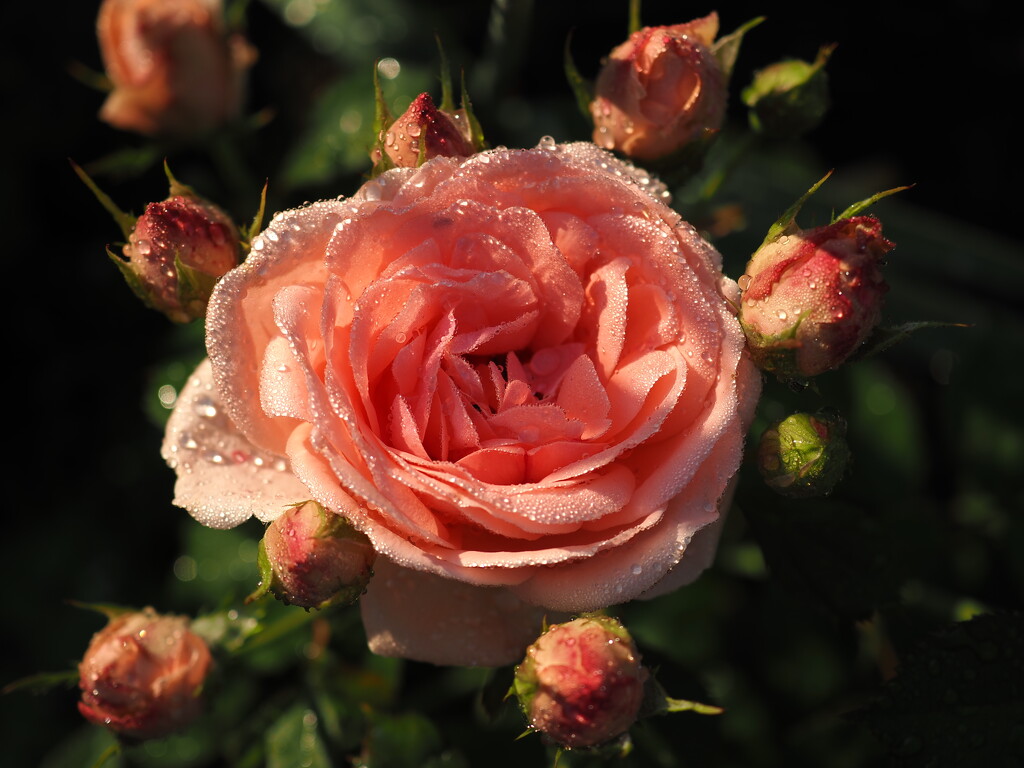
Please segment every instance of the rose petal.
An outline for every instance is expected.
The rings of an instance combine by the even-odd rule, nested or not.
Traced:
[[[216,528],[234,527],[254,515],[264,521],[272,520],[292,504],[309,499],[311,491],[293,476],[285,459],[254,447],[236,428],[226,413],[213,382],[210,363],[206,359],[197,369],[179,395],[177,405],[169,420],[160,454],[177,472],[174,503],[184,508],[202,524]]]
[[[541,632],[546,611],[520,600],[507,589],[472,586],[418,571],[402,568],[386,560],[377,559],[374,577],[360,601],[361,613],[371,652],[385,656],[394,656],[444,665],[471,666],[501,666],[521,660],[527,647]]]

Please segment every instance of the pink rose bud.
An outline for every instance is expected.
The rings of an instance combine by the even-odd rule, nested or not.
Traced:
[[[204,315],[210,293],[219,278],[238,264],[241,252],[238,231],[227,215],[217,206],[190,194],[173,194],[165,200],[149,204],[143,215],[138,218],[123,251],[126,261],[114,257],[132,288],[150,306],[162,312],[175,322],[188,322]]]
[[[516,667],[513,688],[530,726],[565,748],[597,746],[624,734],[636,720],[643,699],[647,671],[640,665],[640,655],[627,631],[620,622],[610,617],[595,615],[552,626],[527,650],[525,660]]]
[[[798,230],[765,243],[753,256],[739,282],[742,293],[740,317],[754,362],[762,369],[785,379],[809,378],[837,367],[859,346],[878,323],[886,286],[880,269],[883,257],[895,246],[882,236],[880,222],[871,216],[853,216],[813,230]]]
[[[100,118],[118,128],[148,135],[177,139],[195,138],[208,133],[238,116],[242,107],[246,71],[255,60],[255,50],[239,35],[226,33],[221,0],[104,0],[99,11],[97,30],[102,58],[113,89],[100,111]]]
[[[345,518],[326,510],[315,502],[311,501],[290,508],[267,527],[262,546],[271,571],[268,585],[265,577],[263,587],[268,588],[283,602],[308,608],[320,608],[330,604],[351,604],[359,598],[371,578],[375,552],[367,537],[352,527]]]
[[[475,153],[470,123],[465,110],[449,112],[437,108],[428,93],[421,93],[403,114],[382,132],[379,145],[370,153],[376,167],[382,162],[380,145],[394,167],[417,167],[435,156],[467,157]]]
[[[727,96],[727,77],[711,49],[718,31],[718,15],[712,14],[685,24],[643,28],[633,33],[626,42],[614,49],[598,75],[595,98],[589,106],[594,123],[593,142],[604,148],[618,150],[633,158],[651,160],[663,158],[717,132],[724,119]]]
[[[816,414],[795,413],[772,425],[762,434],[758,449],[758,467],[767,485],[782,495],[793,498],[818,496],[830,493],[845,471],[849,457],[849,450],[845,441],[846,423],[837,413],[820,412]]]
[[[213,660],[204,640],[189,630],[189,621],[186,617],[158,615],[151,607],[142,611],[122,614],[112,619],[105,628],[95,634],[79,666],[81,700],[78,705],[81,714],[92,723],[105,726],[121,736],[138,740],[161,737],[187,726],[201,711],[200,691]]]

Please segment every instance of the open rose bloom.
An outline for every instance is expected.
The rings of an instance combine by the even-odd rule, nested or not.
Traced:
[[[206,525],[228,528],[251,516],[271,520],[296,501],[314,499],[364,532],[377,552],[374,577],[360,603],[372,650],[442,664],[498,665],[516,661],[539,632],[544,613],[590,610],[668,591],[692,580],[712,561],[726,491],[739,465],[744,436],[759,389],[759,376],[744,354],[744,336],[732,310],[739,290],[721,274],[720,255],[664,203],[664,186],[588,142],[559,146],[547,138],[534,150],[491,150],[466,158],[436,157],[418,168],[397,168],[367,183],[351,198],[325,201],[277,214],[243,265],[225,275],[211,298],[207,319],[208,358],[182,392],[167,431],[163,455],[177,471],[176,501]]]

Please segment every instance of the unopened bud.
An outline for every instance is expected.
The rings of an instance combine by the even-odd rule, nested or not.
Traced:
[[[642,28],[613,50],[599,73],[590,110],[594,123],[593,142],[604,148],[617,150],[633,158],[644,160],[657,160],[676,153],[688,145],[714,135],[721,126],[725,115],[727,95],[727,76],[712,50],[719,26],[717,14],[713,14],[684,24]]]
[[[81,714],[91,722],[104,726],[124,737],[137,740],[161,737],[187,726],[201,711],[200,691],[212,663],[211,655],[204,641],[189,629],[189,621],[186,617],[158,615],[151,607],[142,611],[119,614],[94,636],[79,666],[81,700],[78,705]]]
[[[804,135],[819,124],[829,107],[828,77],[824,67],[835,46],[821,48],[814,63],[798,60],[788,60],[775,63],[755,73],[753,82],[742,93],[743,102],[751,109],[750,116],[751,124],[756,130],[775,138],[794,138]]]
[[[767,485],[782,495],[794,498],[815,496],[828,494],[843,475],[849,458],[849,451],[845,440],[846,424],[838,414],[823,411],[816,414],[796,413],[770,426],[762,435],[758,450],[758,467]]]
[[[382,152],[388,157],[392,167],[417,167],[431,158],[439,156],[456,157],[467,157],[475,153],[469,117],[464,109],[448,112],[437,108],[428,93],[422,93],[413,101],[405,112],[382,132],[377,145],[370,154],[375,166],[382,164]]]
[[[558,745],[569,748],[598,746],[624,734],[636,720],[644,697],[644,685],[649,673],[640,664],[640,655],[627,631],[620,622],[610,617],[595,615],[552,626],[528,649],[525,660],[516,667],[513,689],[530,726]]]
[[[164,201],[150,203],[137,221],[123,250],[124,260],[111,255],[135,292],[150,306],[176,322],[185,323],[204,316],[211,291],[219,278],[238,264],[241,253],[238,231],[228,216],[217,206],[191,194],[173,194]]]
[[[882,259],[894,246],[882,236],[880,221],[870,216],[853,216],[813,230],[797,230],[766,243],[754,254],[738,284],[742,291],[740,318],[754,362],[763,370],[769,371],[784,379],[806,379],[837,367],[859,346],[878,323],[886,287],[881,271]]]
[[[290,508],[269,525],[264,536],[262,548],[266,563],[261,563],[261,571],[269,571],[257,595],[269,589],[283,602],[308,608],[321,608],[331,604],[347,604],[355,602],[363,592],[371,577],[375,553],[370,541],[343,517],[326,510],[317,503],[310,501]]]

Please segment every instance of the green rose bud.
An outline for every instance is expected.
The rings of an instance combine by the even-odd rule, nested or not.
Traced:
[[[816,414],[798,413],[791,415],[768,428],[762,435],[758,450],[758,467],[766,483],[781,495],[797,498],[828,494],[842,476],[848,462],[849,452],[845,439],[846,424],[838,414],[820,411]]]
[[[786,60],[775,63],[757,72],[751,84],[741,94],[743,101],[751,110],[749,114],[751,124],[754,129],[773,138],[794,138],[804,135],[819,124],[829,107],[828,79],[824,67],[835,46],[826,46],[821,48],[815,61],[811,63],[800,60]]]

